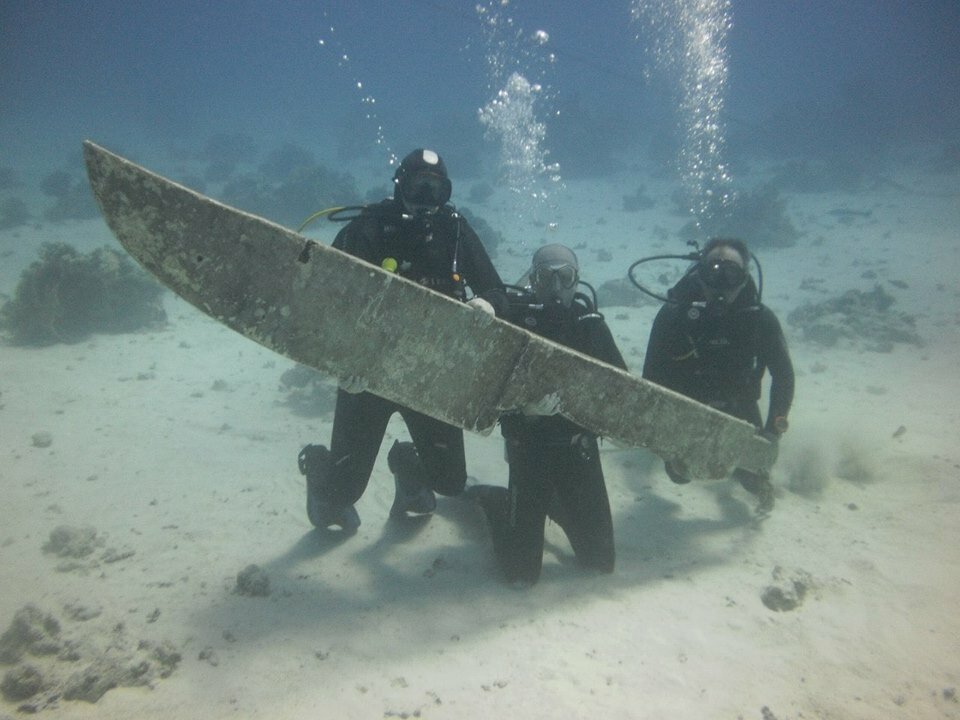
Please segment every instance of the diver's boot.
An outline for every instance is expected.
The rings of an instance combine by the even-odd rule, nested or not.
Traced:
[[[300,471],[306,478],[307,488],[307,500],[306,507],[309,520],[316,528],[325,529],[331,526],[338,526],[348,533],[354,533],[360,525],[359,517],[353,505],[342,505],[331,502],[327,496],[330,461],[329,449],[321,445],[306,445],[298,455],[298,463]]]
[[[504,552],[504,546],[508,544],[510,492],[507,487],[479,484],[467,487],[463,494],[464,498],[479,505],[485,515],[491,534],[495,554],[499,558]]]
[[[480,484],[468,486],[463,493],[464,498],[479,505],[486,516],[491,526],[502,524],[508,507],[509,491],[507,487]]]
[[[512,496],[511,489],[506,487],[480,484],[469,486],[462,495],[467,499],[478,504],[483,511],[490,531],[494,555],[508,585],[513,589],[522,590],[530,588],[538,581],[541,572],[542,554],[533,558],[518,534],[514,521],[515,500]]]
[[[422,464],[413,443],[396,441],[388,454],[388,466],[395,479],[395,498],[390,511],[390,517],[402,517],[405,513],[426,514],[433,512],[436,507],[436,499],[433,491],[424,485],[421,479],[424,473]]]
[[[665,461],[664,468],[666,473],[672,482],[676,484],[687,484],[690,482],[690,478],[686,474],[686,469],[683,463],[678,461]]]
[[[757,497],[758,501],[757,512],[761,514],[766,514],[771,512],[774,506],[774,490],[767,473],[754,473],[737,467],[733,473],[733,477],[739,481],[742,487],[750,493]]]

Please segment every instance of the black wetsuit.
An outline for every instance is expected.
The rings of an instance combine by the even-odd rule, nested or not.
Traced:
[[[613,571],[615,555],[611,513],[595,435],[560,415],[528,416],[519,413],[503,416],[500,427],[506,444],[509,467],[509,488],[485,486],[480,498],[490,524],[496,557],[508,581],[537,582],[541,571],[544,543],[545,520],[548,515],[563,528],[580,563],[607,572]],[[627,369],[604,318],[579,298],[568,308],[557,305],[545,309],[529,302],[492,302],[505,319],[538,334],[620,368]]]
[[[643,369],[644,378],[771,432],[775,432],[774,419],[788,415],[794,393],[794,372],[780,323],[770,309],[757,302],[757,292],[752,280],[743,288],[732,304],[719,308],[706,305],[699,281],[693,274],[684,277],[668,294],[673,302],[662,305],[653,323]],[[761,395],[761,382],[766,369],[771,373],[771,385],[766,425],[762,420],[758,402]]]
[[[448,207],[441,208],[436,214],[423,217],[402,217],[398,202],[386,200],[367,209],[338,233],[333,243],[334,247],[379,266],[391,258],[399,275],[443,294],[463,299],[464,285],[478,293],[502,287],[502,283],[480,240],[464,218]],[[330,474],[324,489],[325,500],[337,505],[352,505],[361,497],[367,486],[390,417],[397,411],[402,415],[416,449],[421,466],[415,470],[424,486],[445,496],[462,493],[466,479],[463,435],[460,429],[367,392],[352,394],[338,389],[330,449]]]

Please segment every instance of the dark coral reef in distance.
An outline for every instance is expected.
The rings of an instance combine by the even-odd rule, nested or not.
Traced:
[[[124,255],[108,247],[99,248],[85,255],[66,243],[49,243],[42,246],[39,259],[22,272],[13,298],[0,307],[0,326],[13,344],[41,346],[62,342],[70,343],[82,341],[94,333],[119,333],[132,332],[164,322],[166,315],[161,303],[163,288]]]

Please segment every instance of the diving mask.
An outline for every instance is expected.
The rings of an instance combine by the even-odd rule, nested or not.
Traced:
[[[399,190],[405,204],[408,208],[415,209],[437,208],[443,206],[449,201],[452,189],[450,179],[439,174],[430,172],[418,172],[399,179]]]
[[[747,281],[747,270],[734,260],[727,259],[705,258],[701,263],[698,270],[699,277],[705,286],[714,290],[723,292],[733,290],[740,287]]]
[[[535,289],[540,288],[552,288],[555,284],[564,289],[569,289],[575,286],[578,280],[578,272],[577,268],[570,264],[563,264],[561,265],[540,265],[533,270],[530,276],[531,284]]]

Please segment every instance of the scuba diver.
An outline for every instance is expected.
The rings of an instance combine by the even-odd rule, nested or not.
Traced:
[[[498,563],[508,582],[525,587],[536,583],[541,573],[544,544],[545,520],[548,515],[563,528],[581,564],[605,572],[613,572],[615,558],[612,519],[595,435],[556,413],[556,404],[548,399],[536,406],[502,416],[500,422],[509,468],[509,486],[474,485],[466,493],[479,502],[487,518]],[[622,369],[627,367],[593,298],[577,292],[579,268],[575,253],[564,245],[552,244],[537,249],[527,276],[528,286],[485,293],[481,298],[489,301],[501,319]]]
[[[308,445],[298,454],[299,468],[306,478],[308,519],[318,528],[338,527],[352,534],[361,523],[354,506],[367,487],[390,417],[398,411],[406,423],[412,442],[395,441],[388,454],[388,465],[395,478],[395,497],[390,513],[391,518],[430,513],[437,507],[435,493],[451,496],[461,493],[467,480],[462,430],[365,391],[361,380],[347,379],[338,388],[330,447]],[[333,247],[448,296],[467,302],[469,291],[476,294],[504,287],[478,236],[463,217],[449,204],[452,188],[444,162],[435,151],[417,148],[404,158],[395,172],[393,197],[363,208],[337,208],[332,216],[345,210],[358,211],[334,239]],[[489,311],[476,297],[470,303]]]
[[[787,418],[794,395],[794,372],[782,329],[774,313],[761,303],[762,273],[758,273],[760,287],[755,284],[747,269],[751,258],[756,261],[744,242],[737,239],[714,238],[700,252],[686,256],[661,256],[638,261],[630,267],[629,277],[642,291],[654,295],[634,279],[633,270],[640,263],[664,257],[692,259],[696,262],[669,292],[651,328],[642,377],[752,424],[775,442],[788,427]],[[767,473],[756,473],[737,468],[732,475],[743,487],[759,498],[758,511],[767,512],[773,508],[773,490]],[[768,414],[764,423],[759,408],[762,378],[768,369],[771,377]],[[680,465],[667,462],[665,468],[671,480],[681,484],[689,481]]]

